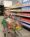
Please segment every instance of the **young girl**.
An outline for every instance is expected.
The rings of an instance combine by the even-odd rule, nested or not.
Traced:
[[[10,11],[7,9],[8,10],[4,10],[4,17],[2,21],[3,28],[4,26],[3,32],[6,34],[5,32],[7,31],[7,23],[6,19],[9,18]]]

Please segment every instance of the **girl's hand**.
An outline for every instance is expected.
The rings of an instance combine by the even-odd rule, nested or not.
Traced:
[[[7,32],[6,31],[3,27],[3,32]]]

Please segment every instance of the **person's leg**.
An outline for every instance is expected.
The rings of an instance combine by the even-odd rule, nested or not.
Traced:
[[[8,37],[8,31],[6,26],[4,36],[7,37]]]
[[[3,31],[4,37],[6,36],[5,31],[5,27],[3,27]]]

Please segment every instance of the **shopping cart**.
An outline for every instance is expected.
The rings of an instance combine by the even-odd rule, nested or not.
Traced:
[[[10,25],[8,23],[6,28],[6,33],[4,34],[5,35],[5,37],[20,37],[20,36],[23,36],[21,35],[20,30],[16,29],[16,26],[17,24],[15,23],[16,21],[13,21],[12,23],[10,23]],[[12,25],[12,26],[11,26]]]

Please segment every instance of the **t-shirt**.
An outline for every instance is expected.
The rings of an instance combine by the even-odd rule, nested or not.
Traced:
[[[5,19],[4,18],[2,21],[3,28],[4,27],[8,26],[7,25],[7,23]],[[11,17],[9,15],[6,19]]]
[[[2,22],[3,27],[6,27],[7,25],[7,23],[5,19],[3,19]]]

